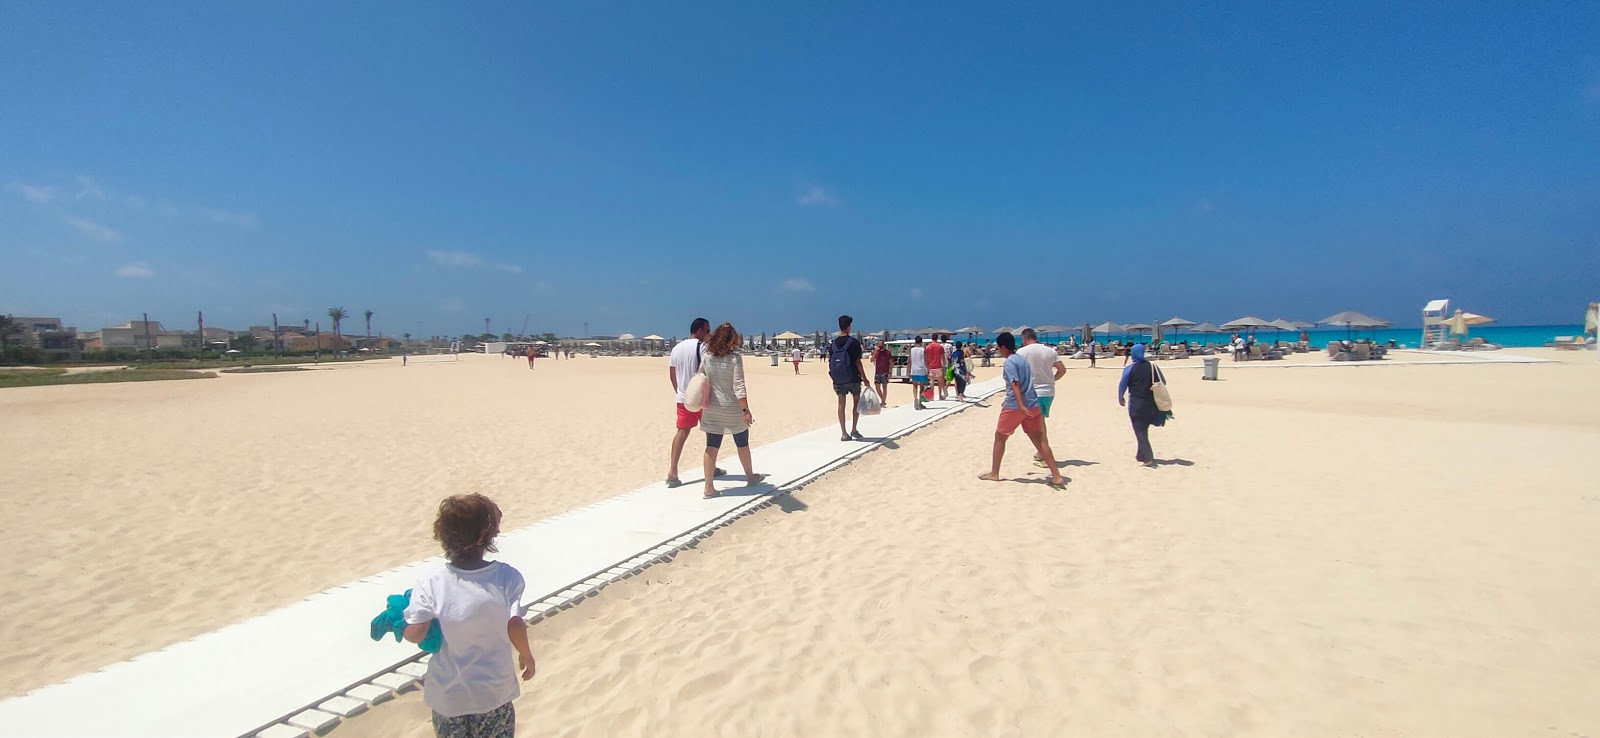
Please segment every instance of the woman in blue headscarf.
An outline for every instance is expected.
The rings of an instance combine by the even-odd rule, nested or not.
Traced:
[[[1148,430],[1151,425],[1164,425],[1165,415],[1156,406],[1152,389],[1157,377],[1157,371],[1153,364],[1146,359],[1146,345],[1136,343],[1129,352],[1133,362],[1124,367],[1118,388],[1119,405],[1127,407],[1137,442],[1136,460],[1144,466],[1155,467],[1154,455],[1148,437]]]

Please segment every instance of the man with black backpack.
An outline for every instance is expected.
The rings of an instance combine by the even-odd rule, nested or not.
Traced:
[[[841,431],[841,441],[865,440],[858,430],[860,392],[868,380],[862,363],[863,347],[859,339],[850,334],[854,318],[848,315],[841,315],[838,320],[840,334],[829,346],[829,373],[838,401],[838,418]],[[845,415],[847,396],[851,401],[852,420],[849,432],[846,432]]]

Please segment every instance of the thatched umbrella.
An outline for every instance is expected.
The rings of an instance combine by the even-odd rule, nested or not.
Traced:
[[[1318,322],[1325,325],[1343,326],[1347,328],[1347,340],[1352,336],[1354,328],[1371,328],[1388,327],[1390,322],[1354,311],[1347,310],[1334,314]]]

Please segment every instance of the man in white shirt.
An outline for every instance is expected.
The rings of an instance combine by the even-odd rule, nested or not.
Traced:
[[[929,382],[929,368],[927,364],[923,339],[920,335],[915,337],[914,343],[909,353],[908,372],[910,376],[914,392],[913,406],[915,410],[923,410],[923,389]]]
[[[1038,341],[1036,331],[1030,327],[1022,331],[1023,346],[1016,353],[1028,362],[1032,375],[1032,383],[1039,402],[1043,418],[1049,418],[1057,381],[1065,375],[1065,367],[1055,349]]]
[[[797,376],[799,373],[799,367],[804,359],[804,354],[800,348],[797,347],[793,349],[791,356],[791,360],[794,366],[794,371]]]
[[[684,405],[684,393],[692,377],[699,372],[703,351],[703,342],[710,333],[709,322],[706,318],[696,318],[691,324],[689,337],[675,345],[670,353],[669,364],[669,379],[676,394],[676,430],[671,446],[669,472],[665,482],[670,489],[682,485],[679,475],[679,462],[683,448],[690,433],[699,424],[701,412],[689,412]],[[714,475],[719,476],[726,473],[718,467]]]

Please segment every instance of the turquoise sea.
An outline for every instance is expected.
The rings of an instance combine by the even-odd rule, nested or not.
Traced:
[[[1471,328],[1467,338],[1481,337],[1487,342],[1506,347],[1543,347],[1556,336],[1577,336],[1582,334],[1582,326],[1578,324],[1537,326],[1482,326]],[[1371,338],[1380,342],[1392,341],[1414,347],[1420,345],[1421,328],[1356,329],[1349,332],[1341,328],[1320,328],[1307,331],[1311,344],[1319,346],[1351,336],[1359,338]],[[1212,334],[1196,334],[1189,331],[1174,331],[1167,334],[1167,340],[1194,340],[1214,342],[1227,339],[1230,333]],[[1298,340],[1298,333],[1265,329],[1257,333],[1258,340],[1269,342],[1275,340]],[[1097,337],[1114,339],[1148,337],[1148,333],[1135,333],[1126,335],[1116,334]],[[1040,337],[1052,344],[1066,338],[1069,334],[1051,335]],[[1076,331],[1069,335],[1079,335]]]

